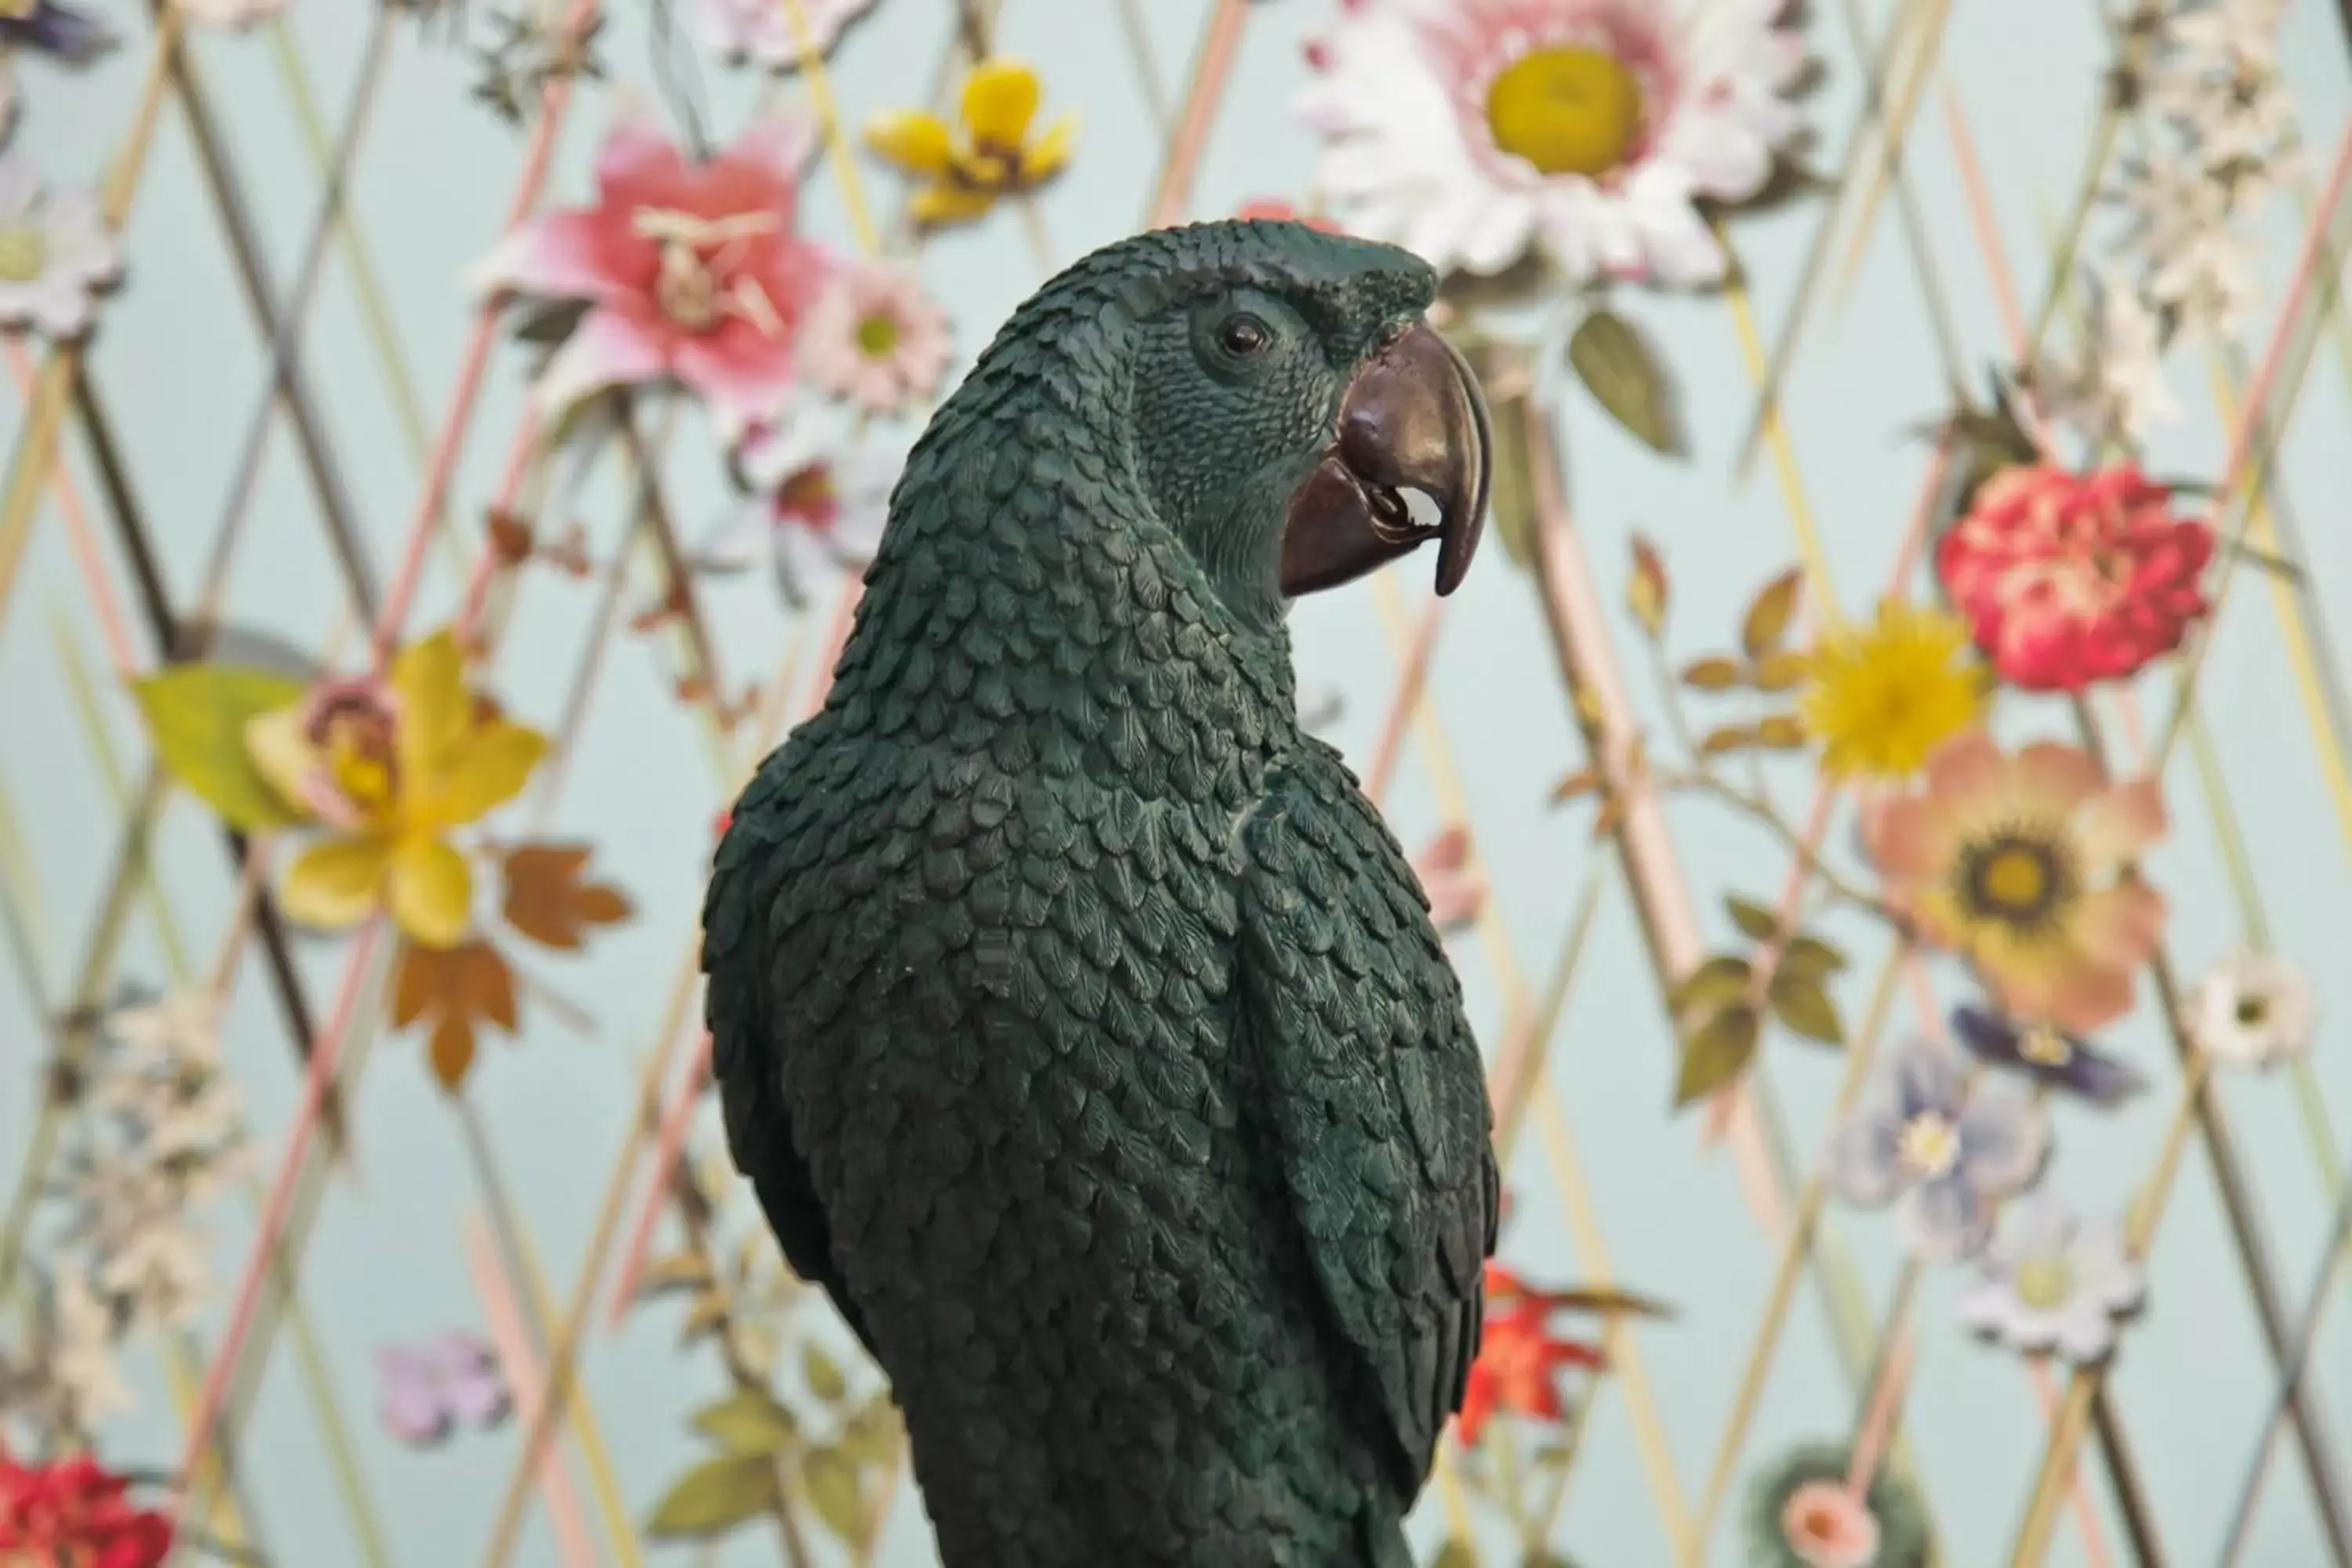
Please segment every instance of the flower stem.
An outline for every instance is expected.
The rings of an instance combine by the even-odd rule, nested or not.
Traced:
[[[1912,934],[1909,920],[1884,900],[1867,892],[1830,868],[1807,842],[1805,837],[1759,792],[1745,791],[1703,765],[1685,772],[1654,775],[1660,789],[1694,791],[1716,799],[1769,829],[1796,856],[1802,869],[1832,899],[1875,916],[1902,936]]]

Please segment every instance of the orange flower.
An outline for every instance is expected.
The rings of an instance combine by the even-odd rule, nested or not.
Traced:
[[[2126,868],[2166,831],[2166,811],[2154,779],[2109,785],[2093,759],[2080,749],[2044,742],[2005,755],[1982,731],[1970,731],[1939,748],[1927,763],[1923,788],[1888,799],[1867,821],[1866,842],[1893,906],[1914,920],[1926,940],[1966,954],[2011,1016],[2078,1033],[2095,1028],[2129,1010],[2134,971],[2149,957],[2161,933],[2167,910],[2160,895]]]
[[[1513,1411],[1548,1420],[1559,1420],[1564,1413],[1558,1375],[1566,1367],[1598,1368],[1604,1361],[1597,1347],[1555,1336],[1549,1326],[1556,1307],[1549,1297],[1528,1289],[1515,1276],[1490,1261],[1486,1275],[1487,1310],[1479,1352],[1470,1371],[1457,1423],[1463,1443],[1475,1445],[1489,1417],[1500,1411]]]

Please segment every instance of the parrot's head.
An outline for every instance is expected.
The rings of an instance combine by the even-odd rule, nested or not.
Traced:
[[[1008,323],[1000,345],[1044,327],[1053,358],[1082,369],[1090,436],[1105,446],[1130,504],[1156,517],[1193,557],[1226,606],[1248,624],[1277,623],[1287,600],[1348,582],[1435,540],[1437,592],[1449,594],[1463,579],[1483,530],[1490,468],[1488,414],[1470,365],[1423,318],[1437,293],[1435,273],[1410,252],[1285,221],[1235,220],[1147,232],[1097,250],[1045,288]]]

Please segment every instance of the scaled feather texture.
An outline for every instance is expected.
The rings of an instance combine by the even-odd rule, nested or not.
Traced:
[[[1498,1194],[1484,1077],[1457,984],[1408,859],[1334,749],[1302,732],[1277,572],[1286,500],[1325,451],[1349,379],[1430,304],[1436,279],[1406,252],[1276,222],[1232,222],[1137,235],[1082,259],[1019,308],[913,450],[825,707],[763,763],[719,845],[706,908],[707,1005],[730,1145],[796,1272],[822,1285],[890,1377],[946,1564],[1104,1565],[1408,1565],[1402,1528],[1479,1344],[1482,1263],[1492,1251]],[[1262,335],[1230,330],[1244,308]]]

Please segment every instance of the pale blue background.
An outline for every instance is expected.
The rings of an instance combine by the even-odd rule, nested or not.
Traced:
[[[519,1044],[491,1043],[469,1089],[558,1295],[566,1289],[695,913],[717,788],[698,733],[643,638],[614,648],[553,826],[591,838],[641,913],[584,960],[537,966],[603,1021],[585,1042],[539,1012]],[[1739,1204],[1730,1162],[1667,1114],[1668,1039],[1622,886],[1615,881],[1553,1053],[1616,1269],[1681,1312],[1641,1335],[1686,1495],[1702,1484],[1777,1253]],[[482,1205],[461,1137],[413,1040],[377,1052],[356,1100],[357,1169],[331,1188],[302,1274],[404,1565],[472,1561],[511,1465],[512,1430],[415,1455],[373,1430],[372,1348],[478,1318],[457,1222]],[[263,396],[263,358],[177,109],[168,107],[129,234],[130,282],[110,306],[93,361],[177,594],[191,593],[239,443]],[[1675,574],[1685,653],[1724,637],[1754,585],[1795,558],[1788,515],[1767,464],[1735,489],[1727,468],[1752,401],[1727,309],[1716,300],[1634,300],[1684,385],[1696,456],[1679,467],[1648,456],[1574,395],[1562,411],[1577,505],[1613,608],[1629,529],[1658,538]],[[2271,1384],[2202,1154],[2190,1152],[2150,1268],[2154,1310],[2132,1336],[2116,1384],[2173,1562],[2210,1561]],[[1591,850],[1580,818],[1546,810],[1549,782],[1580,762],[1529,586],[1495,549],[1450,614],[1433,679],[1525,973],[1540,979]],[[1913,261],[1888,205],[1858,282],[1814,330],[1794,379],[1793,442],[1850,608],[1875,594],[1917,487],[1925,448],[1906,434],[1946,400]],[[356,203],[432,416],[438,417],[469,323],[458,275],[497,232],[521,141],[468,100],[469,60],[404,26],[359,168]],[[2317,1065],[2337,1122],[2352,1113],[2348,864],[2262,583],[2239,584],[2205,681],[2209,709],[2279,943],[2315,972],[2328,1010]],[[68,987],[119,831],[66,692],[55,626],[101,658],[61,527],[44,519],[0,636],[0,766],[39,877],[43,983],[52,1002]],[[1941,69],[1966,106],[2028,308],[2080,166],[2106,51],[2087,0],[1966,0],[1952,21]],[[2002,1561],[2042,1450],[2042,1423],[2015,1367],[1948,1326],[1959,1274],[1930,1277],[1909,1423],[1953,1565]],[[1137,224],[1157,168],[1160,133],[1114,7],[1101,0],[1009,0],[997,38],[1086,116],[1078,160],[1039,203],[1056,265]],[[723,1385],[709,1347],[676,1352],[678,1310],[662,1305],[590,1342],[586,1382],[638,1516],[697,1450],[683,1417]],[[420,479],[365,344],[346,273],[331,263],[305,353],[380,575],[389,575]],[[1304,37],[1332,12],[1328,0],[1258,4],[1195,195],[1198,215],[1307,191],[1311,145],[1286,113]],[[196,51],[282,289],[316,211],[319,185],[262,38],[204,37]],[[277,434],[233,584],[232,616],[320,647],[340,592],[292,447]],[[280,1568],[337,1568],[352,1558],[283,1342],[245,1449]],[[143,8],[116,0],[129,46],[82,77],[21,63],[29,104],[14,147],[61,182],[93,180],[125,125],[145,59]],[[2222,1097],[2245,1150],[2294,1312],[2311,1286],[2327,1205],[2282,1079],[2230,1080]],[[2326,611],[2352,608],[2345,363],[2324,345],[2299,409],[2285,474]],[[1642,1568],[1668,1561],[1619,1394],[1604,1390],[1565,1511],[1560,1544],[1597,1568]],[[2178,1078],[2157,1030],[2142,1017],[2113,1034],[2159,1087],[2113,1117],[2061,1109],[2054,1181],[2085,1208],[2119,1204],[2151,1163]],[[1976,383],[2003,343],[1935,97],[1913,134],[1918,189]],[[950,32],[943,0],[881,0],[832,62],[850,116],[919,100]],[[1385,705],[1395,663],[1361,587],[1304,606],[1294,620],[1308,685],[1338,682],[1350,703],[1339,737],[1360,756]],[[921,263],[969,353],[1042,275],[1012,214],[930,244]],[[1852,1405],[1811,1285],[1804,1287],[1748,1450],[1752,1467],[1787,1441],[1844,1435]],[[499,676],[509,709],[551,725],[589,625],[593,590],[542,573],[527,579]],[[2185,761],[2168,782],[2177,834],[2156,865],[2173,899],[2172,952],[2191,973],[2240,937],[2203,804]],[[1706,806],[1675,812],[1679,851],[1714,937],[1718,889],[1777,891],[1786,855]],[[2345,37],[2330,5],[2301,0],[2288,19],[2288,68],[2321,165],[2352,103]],[[271,1163],[299,1088],[271,997],[251,971],[237,994],[233,1050]],[[160,866],[203,962],[233,895],[209,824],[184,800],[169,810]],[[354,77],[372,7],[357,0],[293,0],[292,25],[331,119]],[[466,451],[455,501],[469,530],[498,475],[524,385],[522,360],[502,350]],[[1538,1144],[1523,1149],[1506,1256],[1536,1277],[1576,1275]],[[34,996],[14,973],[0,981],[0,1151],[28,1126],[38,1046]],[[2294,1568],[2322,1560],[2298,1463],[2283,1448],[2247,1563]],[[731,680],[764,674],[785,627],[756,578],[708,596]],[[1738,226],[1769,331],[1782,316],[1818,205]],[[1811,28],[1828,77],[1811,109],[1831,169],[1862,99],[1841,8],[1822,5]],[[2200,363],[2182,358],[2173,382],[2193,416],[2159,440],[2154,469],[2210,477],[2226,447]],[[1816,1147],[1837,1062],[1782,1038],[1769,1047],[1801,1150]],[[707,426],[685,420],[665,477],[689,536],[726,502]],[[1181,99],[1203,0],[1145,0],[1158,98]],[[618,5],[602,49],[613,79],[652,90],[644,6]],[[168,1467],[179,1444],[152,1379],[143,1413],[110,1437],[121,1462]],[[605,109],[593,88],[562,138],[551,196],[580,198]],[[617,538],[626,495],[611,464],[572,509],[601,552]],[[1883,1304],[1898,1258],[1883,1217],[1839,1215]],[[1409,757],[1390,809],[1409,844],[1438,826],[1425,772]],[[2338,1419],[2352,1400],[2352,1342],[2340,1311],[2314,1373]],[[827,170],[807,194],[803,227],[845,247],[845,208]],[[752,82],[704,63],[719,135],[740,121]],[[1460,963],[1483,1031],[1500,1023],[1486,958],[1465,941]],[[905,1496],[883,1560],[929,1562],[928,1531]],[[433,626],[455,607],[457,582],[439,555],[413,626]],[[338,944],[313,942],[306,962],[321,1009],[341,968]],[[2008,731],[2065,733],[2063,710],[2011,704]],[[2281,214],[2259,329],[2266,331],[2295,227]],[[160,979],[161,958],[142,916],[125,972]],[[233,1275],[250,1212],[232,1204],[220,1265]],[[110,697],[108,716],[125,755],[140,756],[128,702]],[[534,1512],[519,1562],[555,1561],[543,1517]],[[772,1539],[747,1531],[720,1558],[772,1561]],[[888,212],[896,181],[865,163],[868,203]],[[2052,1563],[2084,1563],[2079,1538],[2062,1522]],[[1738,1560],[1727,1528],[1708,1561]],[[91,492],[79,437],[65,447]]]

